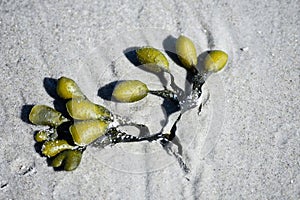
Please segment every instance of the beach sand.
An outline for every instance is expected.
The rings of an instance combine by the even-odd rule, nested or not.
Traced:
[[[284,1],[186,1],[111,1],[85,1],[37,1],[0,1],[0,84],[1,88],[0,105],[0,199],[221,199],[300,199],[300,114],[299,92],[300,64],[299,32],[300,22],[300,5],[298,0]],[[73,172],[56,171],[47,164],[46,158],[35,152],[38,148],[33,138],[35,131],[46,128],[28,123],[28,114],[32,105],[43,104],[53,107],[53,94],[49,88],[53,80],[63,76],[73,78],[89,98],[96,103],[104,105],[113,112],[147,125],[152,133],[158,132],[166,122],[164,117],[166,111],[161,107],[162,99],[150,95],[141,101],[130,104],[121,104],[100,98],[98,93],[100,88],[113,81],[136,79],[144,82],[153,89],[161,89],[162,86],[157,76],[137,68],[124,55],[134,47],[151,46],[163,50],[172,50],[172,40],[182,34],[186,35],[194,41],[198,54],[213,49],[219,49],[228,53],[230,59],[225,69],[218,73],[210,76],[203,87],[203,97],[204,105],[199,116],[195,108],[184,114],[177,127],[177,134],[182,146],[182,158],[191,171],[186,175],[174,155],[165,151],[158,142],[124,143],[103,148],[89,146],[85,152],[78,168]],[[186,71],[169,58],[170,68],[179,86],[184,87]],[[124,127],[127,131],[138,132],[131,127]]]

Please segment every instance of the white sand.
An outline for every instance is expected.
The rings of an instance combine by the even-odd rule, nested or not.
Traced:
[[[298,0],[286,1],[213,1],[209,3],[198,1],[176,1],[142,1],[135,3],[131,1],[110,3],[91,1],[40,2],[36,3],[29,1],[18,2],[0,1],[0,84],[1,88],[0,125],[0,199],[263,199],[300,199],[300,191],[299,79],[300,73],[299,61],[300,53],[299,43],[300,11],[300,4]],[[47,165],[46,159],[35,152],[33,136],[35,130],[42,128],[24,122],[20,116],[29,110],[22,109],[23,105],[42,104],[53,106],[53,98],[48,95],[43,85],[44,78],[57,78],[67,76],[75,79],[90,99],[120,114],[131,116],[137,121],[147,123],[153,133],[161,128],[159,118],[163,116],[159,98],[150,97],[131,105],[121,105],[106,101],[97,96],[98,89],[111,81],[123,79],[138,79],[146,82],[154,88],[159,88],[156,77],[134,67],[122,53],[129,47],[150,45],[163,50],[163,40],[170,36],[177,37],[182,33],[194,40],[199,53],[209,49],[222,49],[229,54],[230,60],[226,69],[210,78],[203,88],[211,94],[199,117],[194,109],[186,114],[178,126],[178,135],[183,147],[183,158],[191,169],[191,174],[185,175],[174,157],[167,154],[158,143],[120,144],[102,149],[89,147],[84,154],[79,168],[72,172],[57,172]],[[184,81],[185,71],[177,66],[170,59],[171,71],[176,75],[178,82]],[[116,75],[112,71],[111,64],[115,66]]]

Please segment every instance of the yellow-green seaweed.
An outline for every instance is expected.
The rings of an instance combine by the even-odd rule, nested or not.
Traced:
[[[157,73],[164,71],[169,71],[169,63],[167,59],[164,54],[157,49],[150,47],[143,47],[137,50],[136,51],[137,57],[140,63],[143,64],[146,69],[152,72]]]
[[[71,171],[76,169],[79,165],[81,161],[82,155],[82,151],[78,150],[65,150],[59,154],[52,160],[51,165],[52,166],[56,168],[59,167],[63,166],[63,169],[67,171]]]
[[[65,122],[69,120],[63,116],[62,115],[61,113],[48,106],[44,105],[35,105],[31,110],[29,117],[30,122],[37,125],[46,125],[56,127]]]
[[[65,150],[69,149],[73,149],[75,147],[71,145],[65,140],[54,140],[52,141],[47,141],[43,144],[42,149],[42,154],[48,157],[52,157]]]
[[[103,135],[104,135],[109,124],[109,122],[101,120],[88,120],[86,121],[78,121],[74,123],[74,124],[70,126],[69,130],[72,136],[73,140],[76,145],[83,146],[87,145],[91,143]]]
[[[177,39],[176,44],[176,53],[179,59],[185,68],[188,69],[194,68],[197,64],[197,56],[196,49],[192,41],[188,38],[182,35]]]
[[[49,132],[45,130],[40,130],[42,131],[37,132],[34,137],[36,142],[41,142],[45,141],[49,139]]]
[[[138,101],[144,98],[148,94],[149,90],[147,86],[147,85],[140,81],[136,80],[129,80],[125,81],[122,81],[117,84],[114,89],[112,95],[114,99],[120,102],[133,102]]]
[[[109,110],[102,106],[95,104],[90,101],[86,99],[82,99],[78,98],[76,99],[72,99],[67,102],[66,105],[67,110],[70,116],[74,119],[81,120],[100,119],[111,119],[111,114]]]
[[[58,95],[62,98],[64,99],[79,98],[85,98],[85,96],[81,91],[81,90],[74,80],[71,79],[66,77],[62,77],[58,79],[57,86],[56,90]]]
[[[204,67],[206,71],[217,72],[221,70],[225,67],[226,64],[228,59],[228,55],[223,51],[219,50],[211,50],[213,51],[209,51],[204,60]]]

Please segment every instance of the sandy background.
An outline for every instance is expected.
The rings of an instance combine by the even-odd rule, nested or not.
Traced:
[[[300,199],[300,182],[299,83],[300,69],[299,64],[300,50],[299,46],[300,10],[300,1],[209,1],[167,1],[116,1],[112,3],[92,1],[20,1],[0,1],[0,85],[1,91],[0,102],[0,199],[217,199]],[[77,82],[90,99],[109,108],[115,112],[134,117],[141,122],[147,123],[153,133],[161,128],[158,118],[163,115],[158,98],[150,97],[136,104],[128,105],[120,105],[101,99],[97,94],[100,87],[115,80],[136,78],[146,82],[154,88],[159,88],[156,78],[134,67],[122,53],[131,47],[149,45],[162,49],[166,47],[170,37],[177,37],[182,33],[193,39],[196,44],[198,53],[211,49],[221,49],[227,52],[230,58],[227,68],[218,74],[212,76],[204,87],[211,95],[199,117],[194,111],[190,111],[178,126],[178,135],[182,142],[184,152],[183,158],[191,169],[191,174],[185,175],[174,158],[161,149],[158,143],[121,144],[103,149],[95,148],[88,148],[78,169],[72,172],[57,172],[48,166],[45,158],[36,153],[34,146],[33,133],[41,127],[34,126],[26,122],[27,105],[42,104],[53,106],[53,99],[47,92],[47,78],[71,77]],[[176,76],[178,81],[184,80],[185,71],[177,66],[171,61],[171,70]]]

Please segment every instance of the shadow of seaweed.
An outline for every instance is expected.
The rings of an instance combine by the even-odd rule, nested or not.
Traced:
[[[43,83],[43,85],[45,89],[49,96],[50,96],[54,99],[53,103],[55,110],[56,110],[62,113],[63,115],[64,116],[70,119],[72,119],[71,118],[68,113],[65,105],[67,101],[59,97],[56,91],[57,85],[57,79],[49,78],[50,77],[45,77]]]
[[[165,39],[163,41],[163,47],[168,56],[172,59],[174,63],[175,63],[179,66],[184,68],[184,67],[178,57],[176,53],[176,41],[177,39],[171,35],[170,35]]]
[[[30,124],[32,123],[29,121],[29,116],[31,109],[35,106],[33,105],[23,105],[21,109],[21,115],[20,117],[22,121]]]
[[[174,102],[173,100],[165,99],[164,99],[162,104],[161,106],[165,109],[166,113],[166,117],[167,117],[176,112],[180,110],[180,105],[179,107],[178,102]]]
[[[136,50],[140,48],[141,47],[132,47],[125,49],[123,52],[126,57],[133,65],[138,67],[142,65],[141,64],[138,59],[137,57]]]
[[[197,64],[196,69],[199,71],[197,72],[203,73],[204,71],[204,60],[210,52],[211,51],[207,51],[203,52],[200,54],[199,55],[197,58]]]
[[[58,99],[59,97],[56,91],[57,85],[58,80],[53,78],[45,77],[43,81],[43,85],[45,89],[49,96],[50,96],[55,99]]]
[[[115,87],[118,83],[120,81],[114,81],[112,82],[108,84],[107,84],[99,89],[97,94],[98,94],[99,97],[105,100],[112,101],[114,101],[112,97],[112,94]]]
[[[61,125],[57,127],[57,132],[58,134],[57,139],[62,140],[66,140],[69,144],[74,145],[75,145],[74,141],[71,134],[69,130],[69,127],[74,123],[71,121],[63,123]]]
[[[43,156],[42,151],[43,143],[37,142],[34,144],[34,148],[37,153],[42,157],[44,157],[44,154]],[[40,131],[35,131],[34,137],[38,132]]]

